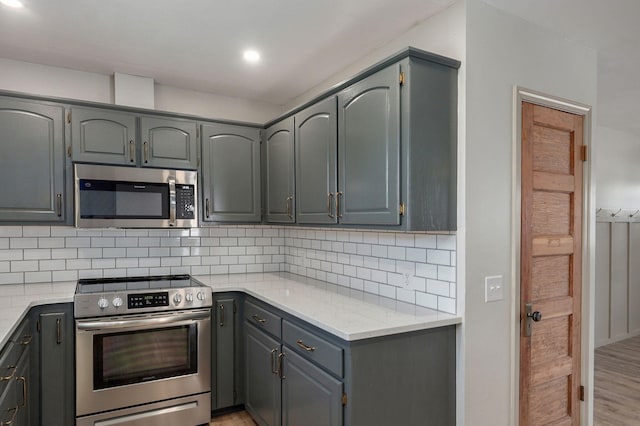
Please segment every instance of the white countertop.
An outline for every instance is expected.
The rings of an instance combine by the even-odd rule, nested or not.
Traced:
[[[244,292],[314,325],[340,338],[349,341],[457,324],[461,322],[460,317],[319,281],[287,273],[261,273],[253,274],[205,275],[193,277],[211,288],[215,292],[237,291]],[[4,346],[10,335],[31,307],[44,304],[72,302],[76,282],[58,282],[54,283],[7,285],[0,286],[0,348]]]

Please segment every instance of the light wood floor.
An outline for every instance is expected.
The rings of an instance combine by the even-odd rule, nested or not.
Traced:
[[[246,411],[239,411],[214,418],[210,423],[210,426],[256,426],[256,424],[250,416]]]
[[[640,335],[623,341],[597,348],[595,354],[594,425],[599,426],[635,426],[640,425]]]

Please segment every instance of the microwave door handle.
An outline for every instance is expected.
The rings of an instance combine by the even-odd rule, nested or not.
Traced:
[[[169,177],[168,184],[169,182],[169,200],[170,204],[169,219],[169,226],[176,226],[176,197],[175,178]]]

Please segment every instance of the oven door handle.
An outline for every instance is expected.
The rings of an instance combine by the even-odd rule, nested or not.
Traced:
[[[94,321],[76,321],[76,328],[79,330],[96,330],[116,329],[129,328],[145,326],[160,326],[168,324],[174,324],[182,322],[190,322],[196,320],[205,320],[210,319],[211,315],[209,311],[199,311],[197,312],[190,312],[171,315],[147,317],[148,318],[136,318],[112,320]]]

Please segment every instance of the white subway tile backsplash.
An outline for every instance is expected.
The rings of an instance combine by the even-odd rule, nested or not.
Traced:
[[[274,226],[237,225],[187,229],[150,230],[80,229],[69,227],[0,227],[0,284],[44,281],[48,282],[71,281],[81,278],[90,278],[174,273],[211,274],[288,271],[338,285],[420,305],[455,312],[456,292],[456,236],[452,234],[432,234]]]

